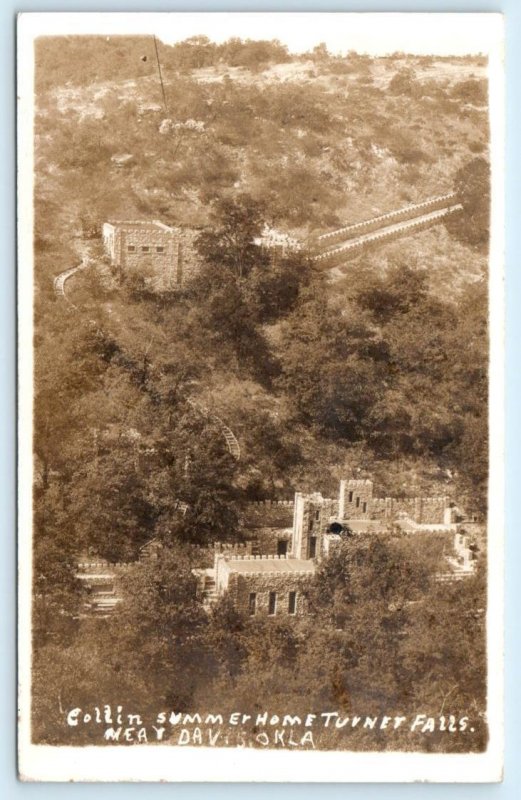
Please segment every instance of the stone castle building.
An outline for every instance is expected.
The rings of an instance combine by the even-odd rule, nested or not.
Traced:
[[[307,613],[305,589],[318,564],[336,548],[345,536],[363,533],[383,533],[396,526],[408,534],[437,532],[449,534],[455,556],[448,560],[450,567],[444,579],[464,577],[473,572],[474,563],[467,539],[458,529],[462,514],[446,496],[423,498],[373,498],[373,483],[369,480],[342,480],[340,484],[338,500],[325,498],[319,493],[295,494],[292,528],[266,529],[269,552],[254,552],[251,542],[236,547],[216,547],[213,567],[194,570],[203,602],[208,607],[225,594],[230,597],[236,608],[251,615],[264,614],[271,616],[298,616]],[[283,502],[283,512],[288,504]],[[262,549],[257,543],[256,550]]]
[[[319,563],[331,553],[347,535],[386,533],[394,526],[411,535],[436,532],[447,535],[446,569],[437,575],[437,580],[444,582],[463,579],[474,573],[477,546],[472,541],[471,529],[477,527],[463,520],[462,512],[445,496],[421,498],[378,498],[373,496],[373,483],[369,480],[342,480],[337,499],[324,498],[320,493],[296,493],[294,501],[261,501],[248,504],[244,515],[243,526],[247,539],[238,543],[214,543],[213,548],[213,567],[193,569],[197,582],[199,596],[208,610],[220,598],[227,594],[236,608],[252,616],[264,615],[290,618],[307,614],[306,589]],[[132,563],[114,564],[86,555],[80,560],[76,577],[88,590],[86,612],[104,616],[111,614],[121,601],[119,577],[133,568]],[[141,550],[141,560],[156,561],[160,559],[163,546],[159,540],[151,539]],[[180,514],[187,510],[187,505],[179,503]]]
[[[191,228],[170,227],[157,220],[151,221],[117,221],[104,223],[102,233],[105,253],[122,278],[141,278],[147,288],[156,291],[171,291],[178,290],[186,285],[199,268],[200,260],[195,248],[195,240],[199,232]]]

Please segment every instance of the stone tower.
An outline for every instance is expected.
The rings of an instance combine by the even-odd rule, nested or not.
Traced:
[[[301,493],[296,493],[295,498],[291,553],[291,557],[301,559],[318,559],[323,555],[324,547],[324,537],[328,530],[330,519],[334,513],[336,504],[332,500],[323,498],[320,493],[316,493],[305,495]]]

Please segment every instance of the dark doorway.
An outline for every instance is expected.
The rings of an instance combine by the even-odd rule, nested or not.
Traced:
[[[288,541],[286,540],[278,540],[277,545],[277,555],[281,556],[285,556],[287,555],[288,545]]]
[[[312,559],[316,557],[316,551],[317,537],[313,536],[309,538],[309,558]]]

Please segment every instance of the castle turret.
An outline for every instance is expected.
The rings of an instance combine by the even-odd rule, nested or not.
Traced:
[[[300,559],[312,559],[319,558],[323,555],[324,545],[324,537],[328,531],[328,526],[336,504],[332,500],[323,498],[320,493],[305,495],[301,493],[296,493],[295,498],[291,556]]]

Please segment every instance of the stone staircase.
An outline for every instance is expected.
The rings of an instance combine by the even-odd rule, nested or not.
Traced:
[[[457,559],[450,556],[446,556],[445,559],[450,566],[450,570],[436,574],[436,581],[440,583],[450,583],[463,580],[473,575],[475,571],[475,567],[473,566],[463,564]]]
[[[215,422],[219,425],[224,438],[226,442],[227,448],[230,453],[236,460],[240,460],[241,452],[239,443],[233,432],[224,422],[221,418],[214,414],[207,408],[201,404],[189,398],[187,402],[188,402],[192,408]]]
[[[96,616],[108,616],[121,601],[121,597],[117,596],[116,591],[114,589],[106,591],[97,591],[91,598],[89,604],[89,610],[93,612]]]
[[[216,587],[215,578],[207,573],[204,578],[204,583],[202,593],[202,599],[203,607],[207,609],[211,608],[216,602],[218,598],[217,588]]]
[[[230,428],[223,423],[219,418],[215,417],[221,424],[221,428],[222,432],[227,444],[228,449],[231,455],[237,460],[239,460],[241,454],[240,447],[238,441],[233,433]]]
[[[89,594],[85,602],[85,611],[98,617],[108,617],[122,600],[116,588],[117,566],[104,561],[79,562],[76,577],[88,590]],[[123,564],[118,566],[126,568]]]

